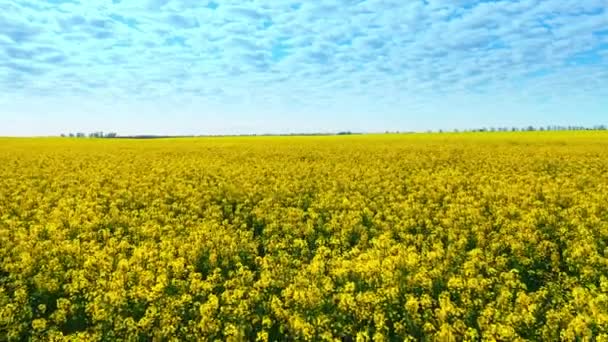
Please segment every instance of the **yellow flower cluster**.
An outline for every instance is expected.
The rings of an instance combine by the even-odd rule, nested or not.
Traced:
[[[440,341],[608,341],[608,134],[603,132],[379,135],[324,137],[273,137],[140,140],[0,139],[0,341],[43,340],[282,341],[286,340],[351,341],[435,340]]]

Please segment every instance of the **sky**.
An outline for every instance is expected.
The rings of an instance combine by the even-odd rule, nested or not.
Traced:
[[[241,134],[354,131],[363,132],[405,131],[539,125],[592,125],[608,123],[608,0],[531,0],[509,1],[435,0],[212,0],[0,0],[0,136],[21,136],[100,131],[128,134]]]

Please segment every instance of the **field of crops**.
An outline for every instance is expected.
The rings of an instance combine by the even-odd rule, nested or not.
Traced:
[[[0,139],[0,340],[155,340],[162,341],[219,340],[246,341],[325,340],[381,341],[408,340],[525,340],[608,341],[608,132],[532,132],[311,137],[270,137],[139,140],[89,139]]]

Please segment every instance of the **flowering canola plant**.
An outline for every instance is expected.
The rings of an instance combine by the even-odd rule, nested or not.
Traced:
[[[320,137],[269,137],[136,140],[85,139],[0,139],[0,341],[45,340],[282,341],[286,340],[351,341],[522,341],[526,340],[608,341],[608,134],[604,132],[524,132],[520,133],[376,135]]]

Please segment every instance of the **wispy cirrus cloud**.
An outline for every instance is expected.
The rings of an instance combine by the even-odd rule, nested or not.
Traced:
[[[316,2],[255,0],[249,1],[197,1],[189,0],[103,1],[18,0],[0,2],[0,91],[0,104],[16,115],[39,115],[23,104],[31,101],[61,103],[60,98],[93,103],[114,103],[137,112],[143,102],[171,109],[171,113],[154,115],[154,120],[171,120],[170,115],[187,104],[189,110],[217,123],[244,122],[259,122],[254,131],[295,130],[305,126],[314,130],[349,129],[371,130],[444,128],[464,126],[567,122],[592,124],[605,119],[608,94],[608,12],[604,0],[560,1],[468,1],[329,0]],[[89,120],[84,112],[75,122],[84,125]],[[273,120],[287,126],[268,125]],[[184,123],[184,127],[192,127],[193,121]]]

